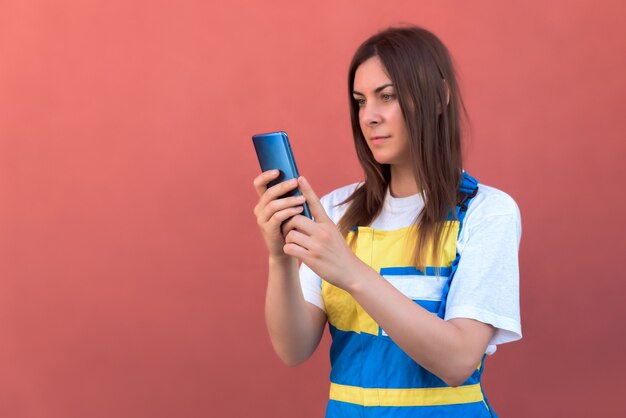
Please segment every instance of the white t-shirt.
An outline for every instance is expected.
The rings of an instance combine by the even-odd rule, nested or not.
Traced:
[[[478,193],[471,202],[465,217],[462,230],[457,242],[457,250],[461,256],[447,299],[445,320],[456,318],[470,318],[494,326],[496,331],[486,350],[487,355],[496,352],[496,345],[517,340],[522,338],[519,303],[519,281],[518,252],[521,235],[521,224],[519,210],[514,200],[504,192],[479,183]],[[401,198],[392,197],[388,188],[382,212],[369,227],[381,230],[395,230],[412,225],[415,218],[424,205],[419,194]],[[322,295],[322,279],[304,263],[300,266],[300,280],[305,299],[325,311]],[[360,183],[354,183],[335,190],[321,198],[321,202],[329,217],[337,224],[348,205],[334,206],[347,198]]]

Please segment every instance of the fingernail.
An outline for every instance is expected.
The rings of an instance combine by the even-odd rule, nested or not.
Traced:
[[[300,184],[306,185],[307,184],[305,178],[301,176],[299,179]]]

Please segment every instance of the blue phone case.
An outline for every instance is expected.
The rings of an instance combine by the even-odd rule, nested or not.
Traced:
[[[274,185],[299,176],[294,157],[289,142],[287,135],[284,131],[275,132],[253,135],[252,138],[258,159],[263,172],[274,169],[278,169],[280,173],[278,177],[272,181],[268,183],[268,188]],[[298,187],[290,192],[280,197],[297,196],[302,194]],[[304,209],[302,214],[312,219],[307,203],[303,204]]]

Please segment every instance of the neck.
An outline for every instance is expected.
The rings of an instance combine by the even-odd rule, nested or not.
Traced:
[[[397,165],[391,165],[391,173],[390,192],[393,197],[407,197],[418,193],[419,189],[417,185],[413,171],[410,167],[400,167]]]

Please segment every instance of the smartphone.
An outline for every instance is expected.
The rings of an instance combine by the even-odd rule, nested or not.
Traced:
[[[295,178],[297,179],[299,175],[287,134],[282,131],[252,135],[252,139],[261,168],[262,172],[275,169],[279,170],[279,176],[267,184],[268,188],[279,183]],[[280,197],[298,196],[302,194],[298,188],[297,188]],[[302,205],[304,207],[302,214],[312,219],[307,202]]]

